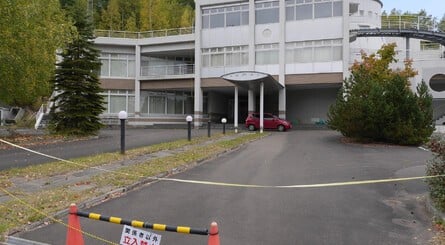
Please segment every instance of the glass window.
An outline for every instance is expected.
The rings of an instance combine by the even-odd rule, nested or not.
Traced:
[[[314,61],[320,62],[324,62],[332,60],[331,59],[332,54],[331,56],[332,51],[330,46],[327,46],[323,47],[315,47],[314,50]]]
[[[286,20],[289,21],[295,20],[295,6],[290,6],[292,7],[286,7]]]
[[[205,29],[209,28],[210,26],[210,19],[209,15],[206,15],[202,16],[202,28]]]
[[[184,96],[180,95],[176,95],[175,102],[175,113],[178,114],[183,114],[183,110]]]
[[[176,114],[175,109],[176,105],[175,104],[175,96],[167,96],[167,114]]]
[[[118,113],[123,110],[125,111],[127,110],[126,105],[126,96],[115,95],[111,95],[110,98],[110,113]]]
[[[256,24],[279,23],[279,9],[277,8],[270,8],[268,9],[257,9],[255,18],[256,20]]]
[[[111,60],[111,76],[118,77],[126,77],[127,75],[127,62],[124,60]]]
[[[221,14],[214,14],[210,16],[210,28],[215,28],[224,27],[224,15],[223,13]]]
[[[295,49],[294,53],[295,57],[294,55],[295,62],[300,63],[307,63],[312,61],[312,48],[298,48],[300,49]]]
[[[239,12],[235,12],[231,13],[227,13],[226,18],[226,25],[227,27],[234,26],[240,26],[241,24],[241,16]]]
[[[332,17],[332,2],[328,2],[324,3],[316,3],[314,6],[314,12],[315,18],[323,18]]]
[[[313,11],[312,9],[313,5],[311,4],[306,4],[302,5],[297,5],[296,8],[296,20],[312,19],[313,17]]]
[[[244,11],[242,12],[241,13],[241,25],[248,25],[249,23],[249,12],[245,11]]]
[[[278,50],[266,50],[262,51],[257,51],[256,54],[256,64],[260,65],[269,64],[278,64]]]
[[[335,61],[342,60],[342,47],[340,46],[334,46],[333,49],[333,60]]]
[[[342,16],[343,14],[343,3],[340,1],[336,1],[338,2],[333,2],[333,16]]]
[[[153,95],[149,97],[149,105],[150,109],[149,113],[152,114],[165,114],[165,97],[163,96],[155,96]]]
[[[202,63],[203,67],[209,67],[211,66],[210,59],[210,54],[204,54],[202,57]]]
[[[224,66],[224,54],[212,54],[211,57],[211,66],[216,67],[220,66]]]
[[[128,63],[128,77],[135,77],[135,61],[133,60],[129,60]]]
[[[135,111],[135,107],[134,109],[135,103],[135,97],[133,96],[128,96],[128,102],[127,106],[128,108],[127,112],[130,113],[134,113]]]
[[[101,74],[99,75],[104,76],[110,76],[109,71],[109,60],[107,59],[102,59],[100,60],[102,64],[101,69]]]

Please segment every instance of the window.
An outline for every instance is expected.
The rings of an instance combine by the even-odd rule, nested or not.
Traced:
[[[255,6],[256,10],[255,15],[255,23],[258,24],[278,23],[279,21],[279,3],[278,1],[274,1],[272,2],[256,3]]]
[[[304,20],[316,18],[327,18],[331,17],[342,16],[343,12],[343,2],[338,0],[286,0],[286,20],[289,21],[300,20]]]
[[[152,114],[165,114],[165,99],[167,99],[163,96],[150,96],[149,99],[149,113]]]
[[[335,17],[339,16],[343,16],[343,3],[340,1],[335,1],[337,2],[333,2],[333,16]]]
[[[248,4],[239,4],[227,7],[208,8],[202,10],[202,29],[215,28],[219,28],[237,26],[248,25],[249,19]]]
[[[118,113],[123,110],[128,112],[129,113],[134,113],[134,91],[120,90],[110,90],[108,91],[100,94],[104,97],[104,105],[105,109],[104,113]]]
[[[332,17],[332,2],[328,2],[324,3],[315,3],[314,8],[314,12],[315,18],[323,18]]]
[[[218,67],[229,66],[227,67],[234,66],[243,66],[248,64],[248,46],[228,46],[230,47],[225,47],[205,49],[202,50],[202,61],[203,67]]]
[[[296,20],[312,19],[313,17],[313,5],[311,4],[306,4],[302,5],[297,5],[296,8]]]
[[[337,61],[342,60],[342,39],[328,39],[326,40],[307,41],[301,42],[296,42],[286,43],[286,63],[303,63],[320,62],[324,62]]]
[[[256,45],[256,58],[255,63],[259,65],[274,64],[278,64],[279,62],[279,55],[278,44],[263,44],[259,45]]]
[[[131,54],[125,54],[105,53],[101,53],[100,60],[102,64],[100,75],[106,77],[135,77],[135,55]]]

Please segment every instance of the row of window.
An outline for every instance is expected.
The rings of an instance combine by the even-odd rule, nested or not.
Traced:
[[[329,39],[325,40],[308,41],[298,42],[294,42],[286,43],[286,64],[297,63],[322,62],[336,61],[342,60],[342,39]],[[248,46],[236,46],[234,47],[226,47],[206,49],[202,50],[203,67],[243,66],[244,65],[248,65]],[[255,46],[255,64],[259,65],[278,64],[279,62],[279,46],[278,42],[273,44],[261,44]]]
[[[194,110],[193,109],[194,102],[191,93],[181,92],[169,92],[171,93],[141,91],[140,98],[140,111],[142,116],[151,114],[160,115],[164,114],[169,115],[179,115],[192,114]],[[100,94],[104,97],[105,109],[104,114],[116,114],[123,110],[131,114],[135,113],[135,96],[134,91],[122,90],[108,90],[107,92]]]
[[[338,61],[342,60],[342,55],[343,51],[341,39],[330,39],[326,40],[309,41],[286,43],[286,64],[295,63],[302,63],[321,62]]]
[[[242,46],[236,46],[216,48],[202,49],[202,63],[203,67],[218,67],[229,66],[227,67],[236,66],[241,66],[248,65],[248,48],[247,44]]]
[[[319,18],[327,18],[331,17],[342,16],[343,14],[342,0],[286,0],[286,20],[289,21],[310,19]],[[249,11],[247,3],[234,6],[205,9],[202,10],[202,25],[203,29],[248,25],[249,23]],[[255,23],[260,24],[279,23],[279,1],[271,1],[269,2],[255,3]]]
[[[247,4],[243,4],[239,5],[226,7],[207,9],[203,9],[202,18],[202,25],[203,29],[214,28],[226,27],[237,26],[248,25],[249,21],[249,10]]]

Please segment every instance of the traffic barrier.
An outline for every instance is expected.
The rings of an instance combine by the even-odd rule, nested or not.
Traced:
[[[69,209],[68,226],[66,241],[66,245],[84,245],[84,242],[81,229],[79,218],[77,215],[77,207],[75,204],[71,204]]]
[[[99,214],[95,213],[78,211],[75,204],[71,204],[69,214],[69,220],[66,244],[69,245],[83,245],[84,243],[80,226],[79,217],[83,217],[91,219],[122,225],[126,225],[138,228],[145,228],[160,231],[165,231],[181,233],[185,234],[189,234],[202,235],[209,236],[208,241],[208,245],[220,245],[220,243],[218,227],[216,222],[212,222],[210,228],[210,232],[206,229],[200,229],[183,226],[172,226],[164,224],[160,224],[144,222],[136,220],[127,220],[117,217],[110,216],[106,216]]]
[[[212,222],[210,228],[209,234],[208,245],[220,245],[219,232],[218,227],[216,222]]]

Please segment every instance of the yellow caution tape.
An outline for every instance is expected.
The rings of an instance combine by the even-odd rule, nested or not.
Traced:
[[[191,180],[171,178],[167,178],[149,177],[152,179],[162,181],[169,181],[182,183],[195,184],[217,186],[231,187],[246,188],[263,188],[280,189],[303,188],[335,187],[344,186],[360,185],[371,184],[384,183],[397,182],[417,180],[422,180],[441,177],[445,177],[445,175],[435,175],[433,176],[428,176],[406,177],[401,178],[379,179],[371,180],[351,181],[341,182],[325,183],[311,184],[289,185],[266,185],[246,184],[242,184],[222,182],[207,181],[197,180]],[[53,159],[65,162],[83,166],[83,165],[67,160],[56,157],[35,151],[12,143],[4,140],[0,139],[0,142],[10,145],[14,147],[22,149],[26,151],[47,157]],[[92,168],[102,170],[107,172],[120,173],[116,171],[112,171],[95,167],[90,167]]]

